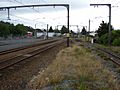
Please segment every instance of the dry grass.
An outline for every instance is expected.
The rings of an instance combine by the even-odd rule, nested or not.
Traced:
[[[120,46],[111,46],[111,47],[99,44],[95,44],[99,47],[109,49],[116,53],[120,54]]]
[[[117,84],[115,78],[114,80],[114,75],[102,66],[100,60],[96,60],[96,58],[89,52],[90,51],[83,48],[84,47],[72,46],[74,47],[67,48],[63,50],[58,53],[57,57],[51,65],[50,65],[37,76],[29,83],[30,88],[28,89],[35,90],[39,88],[52,85],[56,86],[61,83],[65,81],[66,80],[75,80],[74,83],[73,83],[68,86],[74,88],[74,90],[120,90],[120,89]],[[65,89],[67,86],[61,89],[60,87],[58,87],[51,90],[68,90],[70,89]]]
[[[114,46],[110,48],[113,49],[111,50],[117,53],[120,54],[120,46]]]

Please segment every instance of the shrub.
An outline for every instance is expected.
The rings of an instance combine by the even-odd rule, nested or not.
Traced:
[[[108,42],[108,34],[105,34],[101,36],[98,40],[99,43],[103,44],[107,44]]]
[[[120,30],[113,30],[111,33],[111,44],[114,46],[120,46]],[[107,32],[106,34],[105,34],[98,38],[98,42],[101,44],[105,44],[104,45],[108,44],[108,40],[109,36]]]
[[[120,38],[115,39],[112,43],[112,45],[116,46],[120,46]]]

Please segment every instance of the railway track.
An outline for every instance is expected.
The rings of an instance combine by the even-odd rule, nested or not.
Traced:
[[[26,51],[28,53],[34,50],[35,50],[43,45],[47,44],[58,41],[56,40],[49,40],[45,41],[32,45],[18,48],[12,49],[2,52],[1,51],[0,58],[0,62],[2,62],[8,60],[8,58],[13,59],[19,56],[21,56],[21,54],[26,54]]]
[[[23,53],[18,54],[18,55],[6,58],[5,56],[5,60],[3,57],[1,61],[0,59],[0,70],[2,70],[15,65],[21,62],[33,57],[43,52],[48,50],[49,49],[53,48],[54,46],[59,45],[59,44],[65,42],[63,40],[57,41],[59,40],[53,40],[51,41],[50,41],[38,44],[34,46],[23,47],[23,48],[18,49],[14,49],[6,52],[2,52],[2,54],[0,54],[1,55],[6,55],[6,53],[8,57],[10,52],[10,54],[13,53],[18,52],[20,49],[20,51],[23,50],[30,48],[32,48],[34,49],[30,51],[22,54]],[[38,46],[40,47],[37,47]],[[35,48],[36,47],[38,48]]]
[[[57,41],[57,39],[55,40],[50,40],[42,41],[39,43],[32,45],[25,46],[21,47],[8,50],[4,51],[2,51],[1,50],[0,55],[8,54],[9,53],[18,51],[26,49],[33,47],[37,47],[36,46],[45,44],[50,43],[56,41]]]
[[[120,56],[116,54],[111,51],[105,50],[107,49],[97,48],[99,51],[105,53],[109,59],[119,66],[120,66]]]
[[[120,66],[120,56],[117,54],[105,48],[101,48],[96,46],[97,45],[93,45],[89,43],[88,45],[88,42],[85,46],[93,50],[95,50],[104,54],[104,56],[105,54],[107,58],[119,66]]]

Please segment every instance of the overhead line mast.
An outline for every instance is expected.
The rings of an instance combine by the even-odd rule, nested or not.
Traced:
[[[109,47],[111,44],[111,4],[90,4],[90,6],[108,6],[109,8],[109,31],[108,42]]]
[[[6,10],[7,8],[8,12],[8,18],[10,18],[9,15],[9,10],[13,8],[15,9],[18,8],[33,7],[38,7],[51,6],[55,7],[56,6],[62,6],[66,7],[67,11],[67,23],[68,35],[69,33],[69,4],[40,4],[38,5],[30,5],[16,6],[4,7],[0,7],[0,10],[4,10],[5,9]],[[69,47],[69,37],[67,37],[67,47]]]

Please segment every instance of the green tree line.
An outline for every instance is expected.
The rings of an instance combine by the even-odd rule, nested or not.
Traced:
[[[34,36],[35,34],[35,29],[31,28],[33,27],[27,26],[22,25],[24,24],[19,24],[15,25],[11,23],[7,22],[0,21],[0,37],[8,38],[9,36],[12,37],[18,37],[25,36],[27,33],[29,31],[33,33]],[[59,33],[64,34],[69,32],[67,28],[64,26],[62,26],[61,30],[55,29],[53,30],[52,26],[51,25],[48,31],[49,32]],[[40,29],[36,29],[37,32],[44,32],[42,31],[46,32],[47,30],[46,29],[42,30]],[[72,30],[71,33],[74,33]]]
[[[34,32],[32,31],[34,31],[32,27],[24,26],[23,24],[19,24],[15,25],[8,22],[6,22],[0,21],[0,37],[8,38],[6,37],[10,36],[14,37],[18,36],[22,36],[26,35],[28,31]]]
[[[98,36],[97,42],[101,44],[107,45],[108,44],[109,32],[109,23],[105,23],[103,20],[99,27],[97,31],[96,32]],[[114,30],[113,26],[111,24],[111,38],[110,36],[111,40],[110,44],[114,46],[120,46],[120,30]]]

